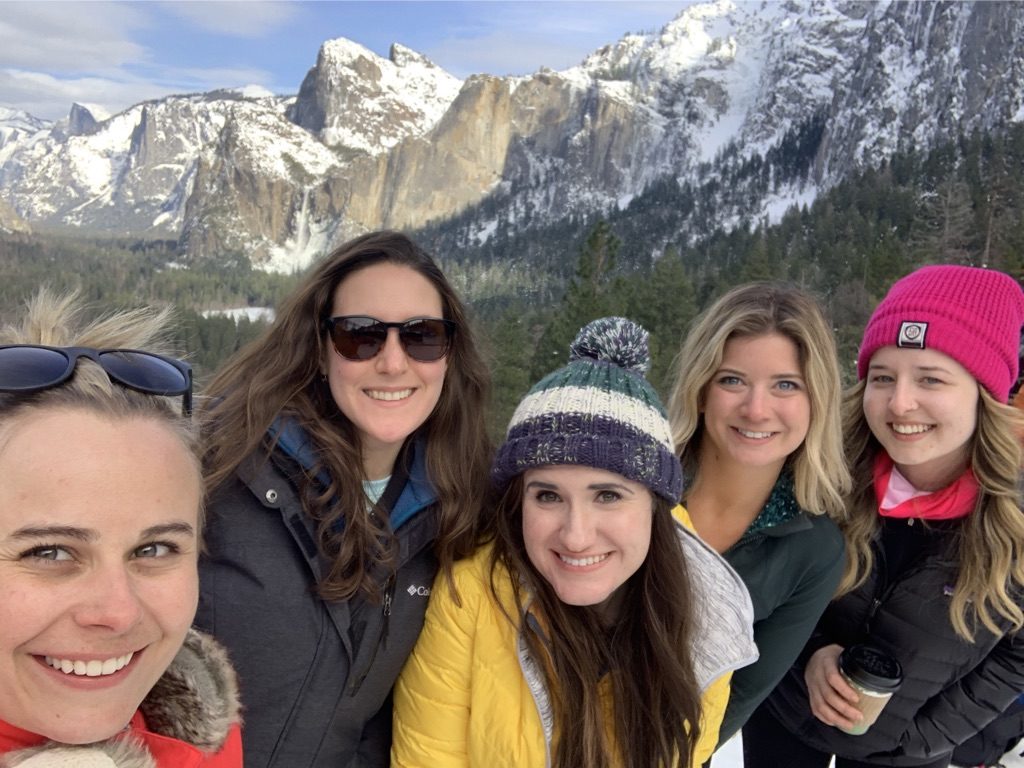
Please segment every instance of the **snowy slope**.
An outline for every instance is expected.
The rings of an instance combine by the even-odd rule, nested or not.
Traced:
[[[624,206],[665,177],[692,184],[727,184],[727,171],[750,157],[765,155],[812,118],[824,125],[812,173],[722,208],[720,225],[734,226],[765,218],[775,221],[790,204],[807,202],[852,171],[879,162],[903,147],[925,148],[959,135],[1024,119],[1024,3],[850,2],[846,0],[713,0],[687,7],[659,32],[627,35],[591,54],[577,67],[514,78],[475,76],[462,82],[414,51],[395,44],[386,59],[347,39],[327,40],[295,97],[280,97],[232,91],[173,97],[137,105],[108,119],[80,109],[55,126],[9,110],[0,111],[0,196],[29,223],[117,234],[177,237],[193,258],[234,258],[244,253],[263,266],[287,270],[301,266],[343,237],[379,227],[411,228],[480,207],[493,213],[473,219],[461,237],[478,242],[500,232]]]

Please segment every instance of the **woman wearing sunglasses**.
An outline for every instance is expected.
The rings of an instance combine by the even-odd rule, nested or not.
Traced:
[[[31,302],[23,325],[0,330],[0,617],[0,765],[23,768],[140,768],[238,768],[242,765],[236,680],[224,653],[212,640],[190,629],[198,597],[197,563],[202,525],[202,484],[196,437],[187,415],[192,389],[188,364],[135,348],[149,346],[164,328],[166,315],[142,310],[114,315],[74,331],[81,315],[72,298],[57,299],[44,291]]]
[[[435,573],[471,550],[485,486],[490,452],[482,417],[489,376],[475,348],[463,306],[433,260],[404,235],[380,231],[342,245],[315,268],[282,307],[267,334],[240,352],[211,383],[206,465],[210,516],[207,552],[201,563],[202,589],[197,623],[222,640],[237,660],[246,715],[246,766],[287,768],[387,765],[390,742],[390,690],[419,633]]]

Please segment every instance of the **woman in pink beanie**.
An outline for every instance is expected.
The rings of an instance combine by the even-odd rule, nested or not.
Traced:
[[[1006,403],[1018,373],[1018,351],[1024,316],[1024,292],[1009,275],[985,269],[945,265],[922,268],[895,283],[868,321],[858,359],[858,384],[847,392],[843,406],[846,452],[854,482],[843,527],[847,543],[847,563],[837,598],[830,604],[798,661],[744,728],[746,768],[825,768],[834,754],[837,768],[869,766],[949,766],[953,749],[999,715],[1024,689],[1024,516],[1020,512],[1021,414]],[[885,675],[866,683],[848,663],[858,652],[842,653],[852,646],[867,647],[870,659],[885,659]],[[874,690],[895,689],[876,721],[862,715]]]

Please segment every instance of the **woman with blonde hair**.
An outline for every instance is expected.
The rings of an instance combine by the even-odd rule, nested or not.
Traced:
[[[246,712],[245,745],[247,768],[316,766],[387,765],[390,745],[390,690],[419,633],[435,574],[472,550],[486,482],[490,451],[483,422],[488,380],[464,307],[433,259],[403,234],[377,231],[344,244],[318,264],[279,309],[273,327],[229,361],[208,388],[206,479],[210,494],[207,554],[201,559],[202,588],[197,623],[223,641],[237,662]]]
[[[582,329],[571,347],[570,362],[535,385],[517,408],[491,470],[496,500],[488,509],[488,538],[475,556],[455,564],[453,586],[438,578],[423,633],[395,689],[394,767],[513,768],[547,765],[559,768],[670,768],[700,765],[714,749],[732,671],[754,659],[750,602],[741,581],[719,556],[673,518],[683,481],[672,447],[665,411],[644,375],[649,362],[646,331],[624,318],[601,318]]]
[[[203,524],[201,479],[196,434],[189,417],[193,389],[189,365],[160,354],[159,336],[166,330],[168,314],[146,310],[117,313],[87,324],[74,297],[57,298],[44,290],[31,301],[23,322],[0,332],[0,618],[0,765],[23,768],[241,768],[237,683],[223,650],[213,640],[190,629],[198,596],[197,562]]]
[[[848,498],[847,558],[839,596],[827,609],[800,658],[751,721],[744,733],[748,768],[826,766],[834,754],[838,768],[870,766],[948,766],[954,749],[1002,712],[1024,689],[1024,520],[1021,510],[1019,412],[1005,403],[1018,372],[1018,345],[1024,317],[1024,292],[1011,276],[985,269],[944,265],[925,267],[896,282],[868,320],[858,358],[858,384],[847,392],[844,405],[846,451],[856,483]],[[902,683],[872,725],[857,706],[867,694],[855,690],[839,670],[840,654],[856,644],[891,657],[888,666],[902,669]]]
[[[784,284],[754,283],[733,288],[711,305],[695,322],[678,356],[677,373],[668,411],[674,440],[687,482],[682,501],[697,532],[737,570],[750,591],[755,613],[754,635],[760,655],[758,661],[734,674],[728,708],[722,725],[720,744],[737,731],[795,660],[838,584],[842,569],[843,539],[834,521],[841,518],[849,477],[843,461],[839,417],[840,380],[833,336],[818,303],[804,291]]]

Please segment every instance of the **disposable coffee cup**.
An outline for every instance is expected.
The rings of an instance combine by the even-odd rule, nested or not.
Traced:
[[[844,678],[860,696],[856,706],[864,717],[850,729],[838,726],[844,732],[853,735],[863,735],[873,725],[889,700],[902,684],[903,675],[901,666],[897,660],[887,653],[871,646],[863,645],[853,645],[844,649],[839,658],[839,669]]]

